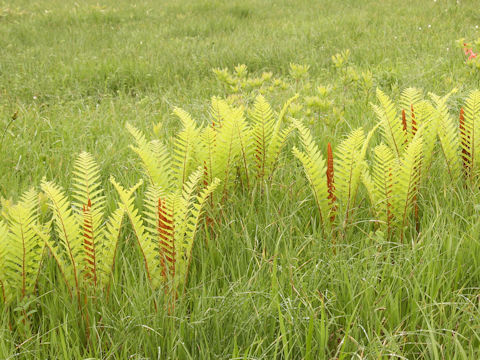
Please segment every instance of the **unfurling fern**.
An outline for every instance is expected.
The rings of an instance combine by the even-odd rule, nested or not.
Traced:
[[[129,218],[143,255],[148,278],[153,289],[157,290],[161,285],[169,283],[175,291],[184,284],[187,276],[196,232],[203,206],[209,196],[219,184],[219,180],[215,179],[197,195],[197,188],[203,176],[203,169],[199,168],[189,176],[181,191],[166,195],[154,186],[150,186],[146,193],[145,208],[142,217],[134,205],[134,193],[139,184],[127,191],[111,177],[111,181],[119,194],[121,202]]]
[[[30,191],[25,192],[18,203],[10,207],[6,212],[6,217],[5,221],[0,220],[0,296],[7,304],[16,299],[20,299],[33,293],[36,283],[41,264],[41,260],[44,248],[43,240],[37,235],[36,228],[40,226],[38,223],[38,193],[33,189],[28,190]]]
[[[69,288],[74,289],[79,297],[81,292],[104,288],[108,286],[113,268],[119,234],[124,213],[122,208],[117,209],[104,224],[104,198],[99,182],[99,168],[89,153],[83,153],[76,159],[74,174],[74,202],[71,204],[63,189],[52,182],[42,181],[41,187],[49,200],[49,206],[52,211],[55,237],[50,237],[46,233],[38,232],[49,248],[59,267]]]

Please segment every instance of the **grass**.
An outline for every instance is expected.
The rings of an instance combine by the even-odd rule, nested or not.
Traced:
[[[113,291],[106,302],[92,302],[91,338],[88,348],[77,305],[68,301],[67,291],[57,284],[53,262],[46,261],[38,287],[50,290],[9,312],[0,307],[0,358],[58,358],[175,359],[226,358],[257,359],[285,358],[326,359],[478,359],[480,344],[480,260],[479,191],[451,186],[439,163],[434,165],[422,204],[421,233],[408,235],[404,243],[386,242],[359,223],[338,244],[334,255],[330,243],[322,239],[312,197],[299,167],[291,158],[285,158],[272,186],[231,196],[212,238],[203,231],[198,235],[188,287],[173,313],[155,312],[152,299],[162,302],[162,294],[152,294],[142,274],[140,258],[131,233],[125,229]],[[2,133],[16,111],[18,115],[8,128],[0,146],[0,195],[13,198],[45,176],[69,187],[73,157],[84,149],[94,154],[101,166],[105,186],[112,191],[107,179],[112,174],[124,184],[133,184],[141,175],[137,159],[127,146],[132,142],[123,125],[128,121],[149,132],[153,123],[164,122],[160,135],[169,138],[179,122],[170,114],[176,104],[191,112],[201,122],[207,115],[208,99],[214,95],[226,95],[226,90],[215,78],[211,69],[245,63],[254,75],[266,70],[287,77],[290,62],[309,64],[311,82],[332,84],[338,75],[331,63],[331,55],[350,48],[352,62],[361,69],[373,71],[376,85],[395,96],[403,87],[416,86],[442,95],[458,86],[458,98],[479,85],[480,74],[471,73],[454,41],[459,38],[478,39],[480,21],[476,1],[304,1],[207,1],[195,0],[164,2],[96,1],[20,0],[0,3],[0,128]],[[332,127],[316,121],[312,125],[320,143],[337,142],[346,130],[362,124],[369,129],[375,120],[372,110],[351,89],[334,93],[336,104],[346,104],[342,123]],[[365,213],[358,217],[366,224],[370,215]],[[268,98],[277,105],[282,101]]]

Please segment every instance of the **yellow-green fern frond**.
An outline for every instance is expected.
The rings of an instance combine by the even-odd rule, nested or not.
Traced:
[[[81,274],[86,265],[85,264],[84,252],[80,226],[73,213],[69,202],[62,188],[52,182],[48,182],[44,180],[41,184],[42,189],[49,199],[49,206],[53,213],[53,218],[55,233],[58,240],[49,239],[47,243],[67,281],[67,285],[76,289],[80,289],[82,278]]]
[[[149,281],[152,281],[152,277],[150,271],[150,267],[155,265],[157,257],[156,249],[145,227],[144,222],[138,210],[135,206],[134,201],[135,200],[134,193],[143,183],[141,180],[134,186],[127,190],[112,177],[109,177],[119,196],[121,204],[130,222],[144,259],[145,268]]]
[[[149,142],[146,140],[144,135],[138,129],[127,123],[126,128],[134,138],[136,142],[136,146],[131,145],[130,148],[139,156],[142,161],[144,171],[149,180],[150,183],[160,187],[165,191],[169,190],[172,184],[171,164],[170,155],[167,149],[160,141],[156,140]]]
[[[294,130],[294,126],[289,126],[285,129],[282,129],[284,118],[289,107],[293,101],[297,99],[299,95],[297,93],[296,95],[287,100],[287,101],[282,108],[276,120],[275,125],[273,129],[271,139],[267,149],[266,156],[266,170],[270,177],[272,175],[275,169],[281,151],[289,134]]]
[[[393,212],[393,192],[395,164],[396,159],[392,151],[389,147],[382,143],[374,148],[373,181],[374,186],[371,196],[373,199],[372,205],[374,208],[378,219],[382,227],[386,229],[387,234],[390,234],[392,230]]]
[[[364,164],[364,158],[361,150],[365,142],[365,135],[363,129],[361,128],[352,131],[338,147],[336,151],[334,164],[335,174],[335,195],[344,212],[344,220],[348,219],[349,213],[353,208]]]
[[[457,126],[449,113],[446,104],[449,95],[442,97],[432,94],[430,94],[434,104],[438,123],[437,131],[444,157],[445,157],[450,178],[455,181],[460,177],[461,173],[460,150],[460,139]]]
[[[6,301],[6,295],[5,288],[7,285],[6,283],[7,279],[6,268],[8,253],[7,255],[8,248],[8,244],[6,240],[8,235],[8,228],[4,221],[0,219],[0,296],[5,303]]]
[[[464,129],[461,133],[462,137],[461,142],[462,152],[463,158],[467,160],[465,165],[468,169],[469,176],[473,177],[479,174],[480,170],[480,90],[475,90],[470,92],[469,96],[465,102],[463,118],[464,116],[464,121],[463,125]]]
[[[187,112],[179,108],[175,108],[173,112],[178,116],[182,123],[183,127],[181,131],[176,135],[173,146],[173,163],[172,163],[176,184],[181,188],[191,172],[194,168],[193,160],[194,160],[196,153],[196,149],[200,133],[196,126],[195,122]]]
[[[377,97],[381,106],[373,105],[373,108],[378,118],[382,125],[382,130],[385,141],[390,147],[393,150],[396,157],[400,158],[403,153],[406,141],[406,135],[402,128],[401,118],[398,118],[395,105],[390,98],[379,89],[377,89]]]
[[[96,285],[97,279],[97,269],[99,258],[96,253],[98,244],[102,242],[104,234],[102,227],[105,204],[105,199],[100,182],[100,171],[98,166],[90,154],[83,151],[75,161],[74,176],[73,182],[74,186],[73,194],[74,200],[73,204],[77,211],[78,220],[81,225],[82,241],[84,248],[84,255],[85,277],[89,279]]]
[[[97,261],[96,281],[99,286],[104,289],[108,286],[114,269],[116,253],[117,253],[119,238],[125,212],[124,207],[118,207],[109,217],[103,231],[102,242],[97,243],[96,250],[98,260]]]
[[[401,231],[402,236],[406,225],[407,225],[409,214],[418,194],[422,164],[423,136],[421,132],[419,131],[408,146],[403,157],[401,159],[396,165],[393,189],[393,205],[392,209]]]
[[[274,115],[271,106],[262,95],[258,95],[255,100],[253,110],[250,114],[252,121],[253,152],[255,167],[258,178],[263,178],[265,175],[265,169],[267,165],[267,155],[268,147],[272,138],[272,134],[275,126]]]
[[[321,223],[323,227],[329,226],[327,220],[330,217],[332,208],[328,200],[329,195],[328,190],[326,171],[326,162],[319,149],[313,140],[310,132],[301,122],[294,120],[293,122],[299,132],[300,138],[304,151],[300,151],[295,146],[293,149],[293,153],[300,161],[304,169],[305,173],[313,192],[317,207],[319,211]]]
[[[3,293],[7,303],[16,298],[22,298],[33,293],[40,268],[42,255],[44,248],[44,244],[35,231],[38,219],[37,207],[38,198],[38,194],[33,188],[24,193],[18,203],[10,207],[7,219],[7,223],[0,223],[0,255],[2,263],[0,267],[0,279],[2,283]]]

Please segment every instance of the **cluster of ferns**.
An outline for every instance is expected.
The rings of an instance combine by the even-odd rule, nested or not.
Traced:
[[[142,132],[127,123],[127,129],[135,139],[131,148],[141,160],[145,178],[127,190],[111,176],[110,180],[116,190],[116,210],[106,215],[106,195],[101,186],[100,170],[90,153],[81,153],[75,163],[72,188],[67,192],[54,182],[43,180],[39,189],[28,189],[17,203],[4,209],[0,222],[0,298],[9,306],[38,290],[36,286],[43,259],[48,255],[55,259],[59,272],[71,294],[81,302],[83,297],[93,292],[97,294],[109,291],[121,230],[128,221],[141,251],[146,275],[153,290],[168,287],[175,296],[186,283],[196,233],[205,207],[216,208],[215,203],[228,202],[228,194],[239,184],[249,189],[255,183],[269,183],[278,165],[282,150],[291,134],[297,134],[299,141],[292,151],[304,170],[312,191],[325,240],[333,239],[354,222],[359,201],[368,199],[375,227],[387,236],[401,242],[406,231],[418,221],[418,198],[435,156],[443,158],[448,175],[454,180],[473,181],[480,171],[480,91],[471,91],[458,116],[453,116],[446,105],[451,93],[443,97],[430,94],[427,100],[419,90],[410,88],[403,91],[397,105],[381,91],[377,90],[378,105],[372,105],[379,121],[367,134],[361,127],[346,136],[334,150],[329,142],[323,151],[302,121],[287,117],[289,106],[297,97],[290,98],[277,114],[263,96],[259,95],[249,109],[234,106],[216,97],[211,100],[209,123],[201,127],[182,108],[173,109],[183,126],[169,143],[147,139]],[[135,202],[139,188],[145,189],[143,205],[140,210]],[[379,144],[372,148],[370,143],[376,132],[381,133]],[[38,198],[47,198],[48,211],[41,210]]]

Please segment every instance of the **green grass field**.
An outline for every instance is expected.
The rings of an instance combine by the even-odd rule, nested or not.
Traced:
[[[246,64],[253,77],[268,71],[294,85],[264,94],[276,109],[298,90],[308,95],[317,85],[331,85],[327,115],[304,118],[320,146],[337,145],[346,133],[360,125],[369,131],[377,121],[369,102],[375,103],[375,86],[396,99],[405,87],[417,87],[441,95],[458,88],[449,105],[456,113],[470,90],[480,88],[480,73],[469,68],[455,40],[480,38],[480,17],[477,0],[381,1],[288,0],[271,1],[251,0],[125,1],[0,0],[0,196],[16,200],[29,187],[39,185],[43,177],[69,188],[74,158],[82,151],[89,151],[100,164],[102,181],[108,193],[116,194],[108,180],[111,174],[124,185],[133,186],[142,175],[140,162],[128,146],[134,141],[125,129],[127,121],[150,135],[169,140],[181,125],[171,111],[176,105],[190,112],[200,124],[207,120],[210,97],[232,95],[232,91],[217,79],[212,69]],[[441,156],[436,157],[420,199],[420,232],[410,231],[402,241],[381,239],[368,224],[372,216],[363,208],[344,237],[338,239],[333,252],[331,241],[322,235],[314,200],[298,162],[291,155],[291,147],[299,142],[291,138],[271,185],[259,184],[248,191],[234,191],[224,205],[213,233],[201,226],[196,238],[188,283],[172,311],[166,311],[162,291],[155,293],[149,288],[138,248],[129,225],[123,228],[111,295],[89,303],[88,336],[77,304],[71,300],[51,258],[45,259],[37,287],[43,290],[10,308],[0,305],[0,359],[94,358],[127,359],[480,359],[480,188],[456,186],[447,177]],[[339,72],[333,65],[331,55],[350,49],[350,62],[358,73],[370,71],[373,75],[371,90],[362,91],[350,84],[342,86]],[[299,83],[290,78],[290,63],[310,65],[308,77]],[[116,197],[111,195],[106,207],[113,209]],[[161,123],[156,135],[151,126]]]

